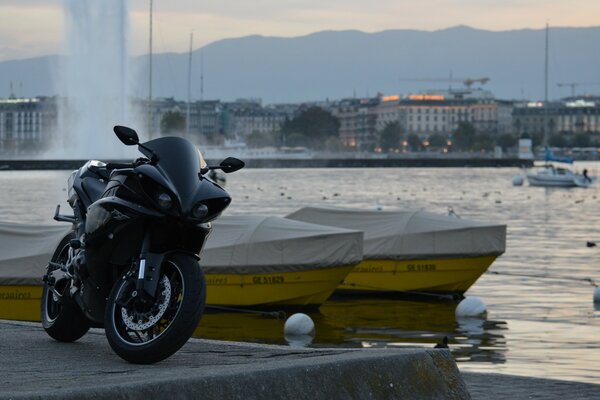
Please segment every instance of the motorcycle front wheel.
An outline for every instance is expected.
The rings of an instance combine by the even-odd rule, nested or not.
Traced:
[[[203,314],[206,294],[206,287],[203,273],[194,257],[184,254],[174,254],[162,263],[156,296],[152,301],[140,299],[140,295],[134,295],[136,288],[136,278],[125,276],[115,284],[109,297],[105,313],[105,328],[108,341],[114,352],[127,361],[138,364],[151,364],[162,360],[170,356],[180,349],[192,335]]]

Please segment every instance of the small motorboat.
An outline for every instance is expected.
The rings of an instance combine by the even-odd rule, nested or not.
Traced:
[[[212,231],[204,247],[200,264],[205,273],[207,288],[206,304],[220,306],[280,306],[290,307],[319,306],[329,298],[339,285],[362,259],[363,235],[360,231],[313,224],[272,216],[225,216],[213,223]]]
[[[70,230],[71,226],[37,225],[28,225],[2,222],[0,226],[0,319],[34,321],[40,321],[40,304],[42,292],[42,276],[46,271],[46,267],[55,247]]]
[[[204,247],[200,264],[205,274],[208,305],[237,306],[315,307],[325,302],[357,264],[363,259],[363,232],[295,221],[279,217],[257,216],[225,216],[213,224],[213,229]],[[71,230],[70,226],[48,226],[0,223],[0,319],[35,321],[40,321],[40,304],[42,292],[42,277],[56,244]]]
[[[527,172],[527,179],[530,186],[553,187],[588,187],[595,183],[596,178],[587,176],[587,173],[583,174],[578,174],[567,168],[553,166],[555,165],[548,163],[546,165],[533,171]]]
[[[364,260],[358,264],[338,288],[339,292],[353,292],[359,294],[387,292],[408,295],[427,295],[431,294],[462,295],[485,272],[495,259],[505,251],[506,225],[472,221],[454,216],[437,214],[421,211],[376,211],[330,208],[305,207],[285,217],[296,220],[333,226],[364,231]]]
[[[573,164],[573,159],[568,157],[561,157],[555,156],[547,146],[545,149],[544,165],[529,172],[526,175],[530,186],[551,187],[588,187],[595,183],[596,178],[588,176],[587,169],[584,169],[582,174],[577,173],[566,167],[567,164]]]

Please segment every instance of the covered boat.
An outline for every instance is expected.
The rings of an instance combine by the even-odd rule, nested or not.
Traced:
[[[257,216],[231,216],[222,218],[213,224],[213,229],[202,253],[200,264],[206,274],[207,288],[207,304],[246,306],[314,306],[322,304],[362,259],[362,232],[295,221],[279,217]],[[38,321],[42,288],[42,276],[56,246],[71,229],[70,225],[49,225],[43,226],[0,223],[0,319],[9,319]]]
[[[207,304],[246,306],[314,306],[322,304],[362,259],[363,234],[359,231],[313,224],[272,216],[226,216],[214,222],[212,231],[202,253],[200,264],[205,273],[207,282]]]
[[[39,321],[40,317],[40,302],[42,290],[42,276],[55,248],[61,240],[70,230],[70,226],[60,224],[42,226],[7,223],[0,223],[0,319]]]
[[[349,229],[355,229],[364,231],[364,259],[348,276],[338,289],[344,291],[372,292],[449,293],[463,294],[487,269],[495,259],[505,251],[506,225],[482,223],[445,215],[440,215],[422,211],[367,211],[359,210],[305,207],[287,216],[290,219],[339,227]]]

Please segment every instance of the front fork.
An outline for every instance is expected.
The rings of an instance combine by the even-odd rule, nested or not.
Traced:
[[[147,229],[143,241],[138,264],[138,271],[136,283],[136,289],[137,295],[142,296],[142,298],[150,297],[151,299],[155,298],[161,271],[161,267],[164,257],[164,253],[154,253],[150,252],[150,248],[151,240],[150,233]]]

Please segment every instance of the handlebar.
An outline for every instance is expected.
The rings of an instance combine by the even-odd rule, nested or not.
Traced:
[[[137,159],[132,163],[110,163],[106,164],[105,168],[108,170],[119,169],[130,168],[134,168],[140,165],[145,164],[150,162],[151,161],[147,159],[142,157]]]
[[[120,169],[127,168],[131,168],[135,167],[135,164],[131,163],[107,163],[105,167],[107,170]]]

